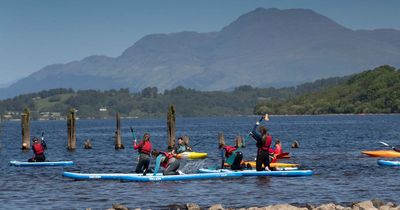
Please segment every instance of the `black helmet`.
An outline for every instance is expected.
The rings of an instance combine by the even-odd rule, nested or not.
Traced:
[[[38,142],[39,140],[39,138],[37,137],[33,137],[32,140],[32,142]]]

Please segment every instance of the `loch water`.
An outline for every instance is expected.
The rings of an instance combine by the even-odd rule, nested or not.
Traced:
[[[361,154],[362,150],[389,149],[377,142],[382,141],[395,145],[400,143],[400,115],[329,115],[325,116],[271,116],[269,122],[263,122],[268,128],[274,139],[279,138],[283,143],[283,150],[290,153],[292,158],[281,161],[301,164],[301,169],[313,169],[314,175],[310,177],[243,177],[239,178],[146,183],[101,180],[76,181],[62,176],[63,171],[90,173],[133,173],[137,162],[137,152],[133,150],[131,133],[128,127],[133,126],[139,137],[146,132],[150,133],[154,148],[166,149],[166,119],[122,119],[122,127],[124,150],[114,150],[114,142],[115,120],[77,120],[77,149],[73,151],[66,151],[67,137],[66,121],[31,121],[31,135],[39,135],[43,129],[48,148],[46,157],[48,161],[72,160],[77,164],[69,167],[14,167],[9,165],[9,161],[14,160],[24,161],[32,157],[32,151],[25,152],[20,150],[21,142],[21,122],[3,122],[0,137],[0,209],[107,209],[114,203],[120,203],[130,208],[166,209],[173,206],[193,202],[205,208],[218,202],[227,207],[263,206],[280,203],[302,204],[343,203],[366,200],[375,198],[400,203],[400,168],[377,166],[377,158],[371,158]],[[234,144],[234,137],[239,134],[243,136],[251,129],[258,117],[244,117],[177,118],[177,135],[188,135],[195,151],[209,153],[205,160],[181,161],[181,170],[186,173],[194,173],[201,167],[216,166],[220,164],[220,153],[218,149],[217,138],[219,132],[224,132],[227,144]],[[250,140],[243,151],[245,160],[255,159],[256,150],[255,141]],[[93,146],[91,150],[82,149],[85,139],[91,139]],[[300,148],[293,150],[290,146],[295,139],[300,143]]]

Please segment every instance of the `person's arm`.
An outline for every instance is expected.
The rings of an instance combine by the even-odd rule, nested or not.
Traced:
[[[136,143],[136,139],[134,142],[134,150],[136,150],[142,147],[143,143],[143,141],[138,144]]]
[[[156,176],[160,167],[163,155],[158,155],[156,159],[155,167],[153,175],[155,176],[155,174]]]

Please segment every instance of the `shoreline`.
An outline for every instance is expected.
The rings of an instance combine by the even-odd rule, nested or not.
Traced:
[[[170,205],[163,207],[158,207],[153,209],[183,210],[400,210],[400,206],[392,202],[386,202],[382,200],[376,199],[369,200],[353,202],[349,202],[348,204],[341,204],[329,203],[317,205],[309,204],[279,204],[260,206],[253,206],[237,208],[234,208],[220,204],[214,204],[210,206],[200,206],[195,203],[188,203],[184,205]],[[112,207],[106,210],[141,210],[141,208],[137,208],[127,207],[121,204],[113,204]],[[91,208],[86,208],[86,210],[91,210]],[[152,209],[150,208],[142,208],[145,209]]]

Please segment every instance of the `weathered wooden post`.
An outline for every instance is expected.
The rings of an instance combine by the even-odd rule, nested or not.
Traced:
[[[225,144],[224,134],[222,132],[218,134],[218,137],[219,147],[226,145]]]
[[[121,131],[121,124],[120,115],[118,111],[116,114],[116,123],[115,140],[115,148],[116,150],[120,149],[124,149],[124,145],[122,144]]]
[[[168,150],[171,151],[175,144],[176,136],[175,118],[175,109],[173,105],[172,105],[168,108],[167,117],[167,122],[168,134],[167,132],[168,140],[167,144],[168,146]]]
[[[90,140],[91,139],[87,139],[84,143],[84,149],[92,149],[92,144]]]
[[[189,136],[186,135],[185,134],[182,138],[185,145],[189,146],[190,140]]]
[[[73,108],[71,108],[68,113],[67,118],[68,137],[68,141],[67,148],[69,150],[75,150],[76,148],[76,110]]]
[[[30,112],[28,108],[25,108],[22,114],[21,115],[21,123],[22,141],[22,145],[21,149],[24,150],[29,150],[30,148]]]
[[[239,135],[237,135],[235,139],[235,143],[236,147],[241,148],[243,145],[243,138]]]

